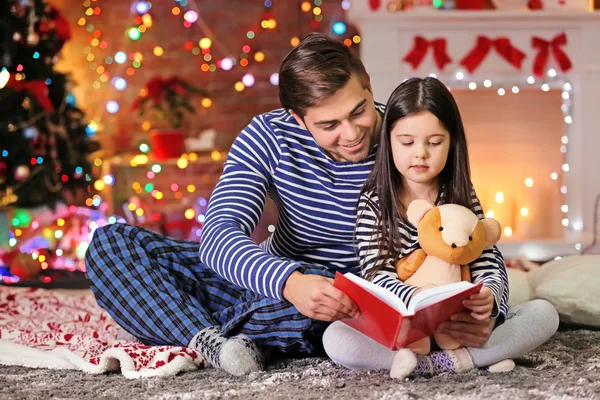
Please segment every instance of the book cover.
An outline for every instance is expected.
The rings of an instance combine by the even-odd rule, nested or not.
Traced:
[[[482,283],[470,287],[460,292],[417,310],[414,314],[409,312],[403,315],[399,308],[391,305],[373,293],[337,271],[334,282],[334,286],[348,295],[359,307],[361,314],[360,318],[342,319],[341,321],[368,336],[392,350],[396,350],[425,337],[433,335],[441,324],[449,320],[452,315],[469,310],[461,303],[466,299],[481,290]]]

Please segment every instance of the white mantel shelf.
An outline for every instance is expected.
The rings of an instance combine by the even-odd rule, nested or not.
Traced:
[[[459,22],[500,22],[517,23],[529,22],[533,23],[548,22],[555,22],[562,25],[572,22],[578,23],[583,22],[600,22],[600,12],[580,11],[567,12],[563,11],[510,11],[488,10],[418,10],[390,12],[385,10],[365,14],[363,10],[355,10],[351,8],[348,14],[350,23],[357,25],[366,22],[396,22],[404,24],[419,24],[424,22],[447,23],[455,24]]]

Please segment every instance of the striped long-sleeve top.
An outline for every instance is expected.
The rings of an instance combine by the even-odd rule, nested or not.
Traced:
[[[373,165],[376,152],[373,148],[366,160],[358,163],[333,161],[315,141],[311,134],[300,126],[287,111],[280,109],[255,117],[234,141],[224,166],[224,170],[210,198],[200,245],[200,260],[217,273],[234,284],[254,291],[268,297],[281,299],[284,283],[291,273],[302,268],[302,263],[319,264],[335,271],[359,273],[359,263],[353,243],[353,234],[356,223],[356,207],[361,189]],[[271,196],[278,208],[278,220],[274,233],[259,246],[250,239],[250,235],[256,226],[263,211],[267,194]],[[377,105],[378,111],[383,112],[383,105]]]
[[[372,193],[366,193],[361,196],[359,202],[356,235],[357,246],[362,268],[362,274],[365,278],[374,267],[382,267],[372,279],[374,283],[391,291],[393,291],[406,305],[418,287],[404,284],[398,277],[394,265],[397,260],[390,257],[378,257],[381,237],[376,227],[380,213],[378,197]],[[491,317],[496,318],[499,324],[504,320],[508,311],[508,280],[503,258],[497,246],[485,248],[481,256],[469,265],[473,283],[481,282],[493,292],[495,303]],[[417,229],[408,222],[398,221],[397,225],[399,230],[401,241],[399,250],[401,258],[406,256],[419,247]],[[473,190],[471,210],[481,219],[485,218],[479,200]],[[436,204],[443,204],[443,194],[439,194]]]

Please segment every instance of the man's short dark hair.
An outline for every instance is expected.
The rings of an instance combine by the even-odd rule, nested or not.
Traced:
[[[357,54],[352,51],[349,47],[320,33],[310,33],[285,58],[282,63],[279,74],[279,96],[282,107],[292,110],[301,117],[305,117],[307,109],[332,95],[349,81],[353,74],[359,78],[366,88],[369,84],[369,79],[363,64]]]

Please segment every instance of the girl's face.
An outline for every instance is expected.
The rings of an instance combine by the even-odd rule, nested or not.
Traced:
[[[442,127],[438,118],[427,110],[398,120],[394,125],[390,137],[394,163],[397,169],[406,180],[406,184],[431,184],[444,168],[447,160],[450,147],[450,133]]]

